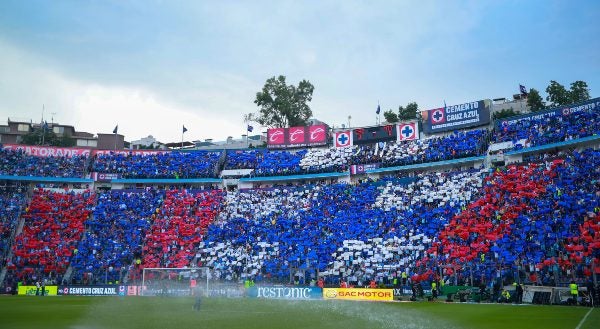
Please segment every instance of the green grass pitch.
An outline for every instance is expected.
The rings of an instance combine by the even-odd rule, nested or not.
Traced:
[[[588,316],[578,329],[600,329],[600,309],[594,309],[588,314],[589,308],[582,307],[446,303],[440,302],[388,303],[341,301],[297,301],[250,299],[204,299],[200,313],[192,310],[194,300],[190,298],[148,297],[51,297],[5,296],[0,298],[0,328],[22,329],[37,328],[102,329],[106,328],[143,329],[174,328],[222,328],[259,329],[340,328],[344,329],[365,328],[480,328],[518,329],[523,328],[577,328],[584,317]]]

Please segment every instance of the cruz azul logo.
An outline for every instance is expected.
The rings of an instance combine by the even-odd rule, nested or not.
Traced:
[[[284,128],[276,128],[272,129],[268,129],[268,137],[269,143],[274,144],[284,144],[285,138],[284,132]]]
[[[335,147],[344,147],[351,146],[352,144],[352,135],[350,131],[339,131],[341,132],[336,132],[334,136],[335,140]]]
[[[289,128],[289,140],[290,144],[300,144],[305,142],[305,138],[304,134],[305,130],[305,127],[293,127]]]
[[[399,140],[401,141],[418,139],[418,136],[416,126],[414,122],[410,123],[398,124],[398,132]]]
[[[431,114],[431,122],[434,124],[438,124],[443,123],[446,121],[445,118],[445,113],[444,108],[439,108],[434,110],[433,110]]]

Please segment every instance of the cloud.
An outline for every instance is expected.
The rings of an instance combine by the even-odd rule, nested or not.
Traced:
[[[255,110],[251,107],[253,87],[245,79],[225,74],[216,74],[204,79],[196,79],[194,83],[186,88],[165,93],[180,101],[173,102],[166,99],[164,93],[159,93],[143,86],[133,86],[93,83],[86,80],[78,80],[51,69],[35,56],[0,40],[0,69],[3,73],[0,77],[0,114],[12,120],[32,120],[36,122],[41,120],[43,105],[45,109],[45,118],[48,122],[53,115],[56,122],[73,125],[79,131],[85,131],[93,133],[104,133],[112,131],[115,125],[119,123],[119,132],[125,134],[128,140],[137,139],[151,134],[162,142],[175,142],[181,140],[181,127],[184,123],[188,129],[186,140],[213,138],[217,140],[224,139],[231,135],[236,139],[245,132],[246,125],[242,121],[243,114]]]
[[[579,10],[562,26],[563,10],[551,9],[538,3],[462,1],[455,3],[425,0],[415,3],[392,1],[328,1],[184,2],[95,2],[46,4],[42,0],[33,12],[27,2],[15,2],[0,11],[0,112],[7,116],[19,115],[38,120],[44,103],[48,112],[57,112],[57,120],[93,132],[110,131],[117,121],[129,140],[152,134],[162,141],[180,141],[180,127],[184,122],[190,129],[186,137],[192,139],[223,138],[244,133],[243,115],[258,110],[252,100],[270,76],[285,75],[291,85],[307,78],[315,87],[312,105],[314,117],[336,125],[346,122],[351,114],[353,126],[373,124],[377,102],[386,111],[415,100],[422,109],[437,107],[445,100],[449,104],[510,95],[519,83],[542,90],[550,79],[568,82],[583,78],[594,88],[598,48],[591,40],[597,35],[598,26],[586,6],[563,5]],[[572,34],[580,19],[585,19],[575,39],[555,38],[557,31],[565,35]],[[513,42],[523,32],[534,37],[527,42]]]

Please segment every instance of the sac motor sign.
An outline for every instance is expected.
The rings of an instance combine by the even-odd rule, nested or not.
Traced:
[[[323,288],[323,299],[327,299],[332,300],[332,299],[349,300],[361,300],[384,301],[392,301],[394,297],[393,289],[379,289],[357,288]]]

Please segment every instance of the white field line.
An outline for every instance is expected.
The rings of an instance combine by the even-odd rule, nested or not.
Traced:
[[[583,324],[591,312],[592,312],[593,308],[590,308],[589,310],[579,323],[575,329],[580,329]]]

